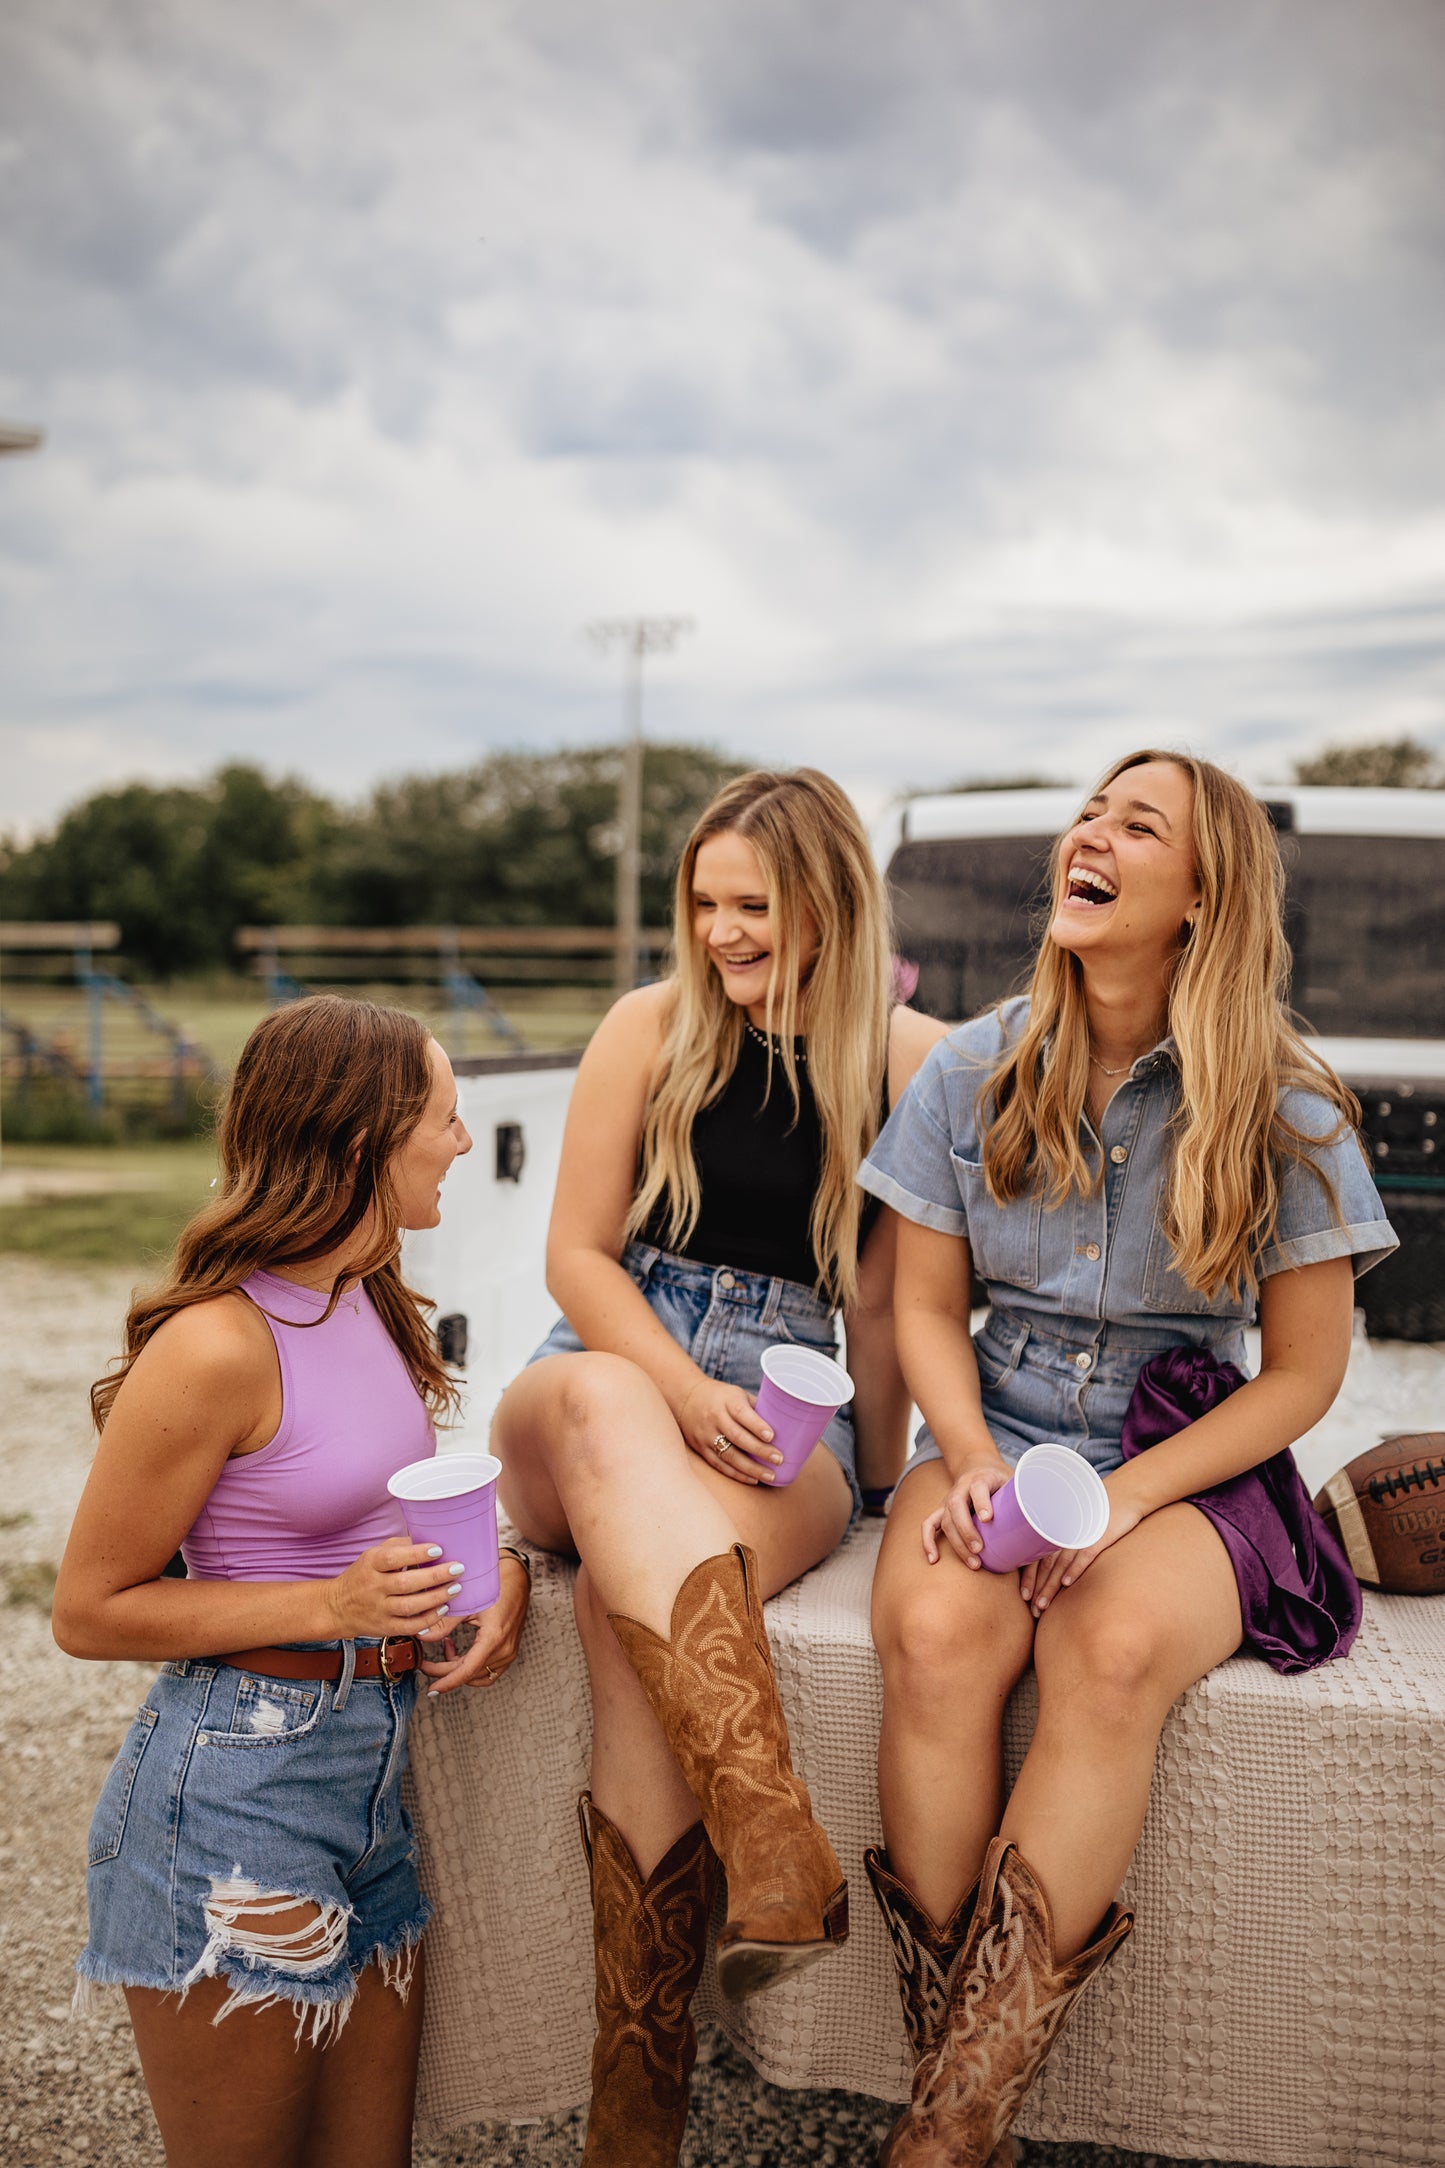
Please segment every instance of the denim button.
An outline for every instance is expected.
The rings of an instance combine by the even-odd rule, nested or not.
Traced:
[[[730,1290],[736,1286],[735,1276],[729,1270],[722,1270],[718,1276],[718,1285],[724,1289]]]
[[[1089,1243],[1085,1248],[1084,1254],[1090,1261],[1097,1261],[1102,1254],[1100,1245],[1096,1243]]]
[[[209,1743],[208,1734],[204,1732],[197,1733],[197,1745],[204,1746]]]
[[[1085,1370],[1090,1367],[1093,1359],[1090,1353],[1086,1351],[1079,1351],[1074,1355],[1073,1360],[1076,1366],[1081,1370]]]
[[[1110,1160],[1116,1165],[1123,1165],[1128,1159],[1128,1148],[1120,1143],[1110,1149]]]

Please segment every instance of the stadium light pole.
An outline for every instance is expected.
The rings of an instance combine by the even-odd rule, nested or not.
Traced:
[[[685,616],[600,620],[587,627],[589,636],[603,653],[621,645],[624,651],[623,745],[618,814],[619,831],[616,870],[614,990],[618,996],[638,984],[638,957],[641,929],[641,835],[643,731],[643,667],[647,654],[670,652],[684,634],[694,629],[694,620]]]
[[[43,431],[34,427],[0,422],[0,455],[25,453],[38,450],[44,441]]]

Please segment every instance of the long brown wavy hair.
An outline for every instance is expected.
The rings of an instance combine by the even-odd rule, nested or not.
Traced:
[[[768,1028],[780,1038],[778,1058],[797,1109],[798,1075],[794,1043],[803,996],[796,963],[810,917],[820,942],[806,982],[807,1062],[823,1134],[823,1161],[809,1225],[824,1292],[834,1304],[850,1301],[856,1292],[861,1194],[854,1179],[878,1132],[887,1056],[892,981],[887,897],[858,814],[842,789],[820,770],[754,771],[725,786],[700,816],[682,852],[674,893],[674,1000],[644,1125],[639,1186],[627,1222],[628,1236],[637,1234],[664,1203],[669,1241],[680,1247],[696,1222],[702,1197],[690,1139],[697,1114],[719,1096],[737,1066],[744,1012],[730,1000],[693,929],[693,887],[698,851],[711,837],[735,832],[753,847],[764,877],[776,940],[766,1002]]]
[[[1280,1173],[1286,1161],[1306,1165],[1335,1205],[1334,1191],[1311,1151],[1360,1124],[1358,1100],[1301,1037],[1287,1005],[1290,959],[1283,926],[1284,874],[1274,834],[1262,804],[1224,769],[1186,754],[1145,749],[1116,761],[1101,780],[1100,791],[1132,767],[1163,761],[1183,771],[1192,784],[1192,848],[1202,899],[1196,924],[1181,940],[1169,987],[1166,1029],[1175,1039],[1181,1094],[1174,1129],[1164,1223],[1176,1267],[1188,1286],[1208,1298],[1257,1286],[1257,1259],[1273,1237],[1280,1206]],[[1042,1179],[1049,1209],[1098,1182],[1078,1143],[1091,1054],[1080,959],[1045,937],[1034,964],[1025,1029],[982,1085],[983,1162],[989,1193],[1003,1204]],[[1338,1117],[1328,1139],[1311,1137],[1280,1112],[1280,1093],[1294,1086],[1327,1099]],[[1063,851],[1055,851],[1051,919],[1061,905],[1064,887]]]
[[[317,994],[276,1010],[247,1038],[219,1116],[217,1139],[221,1170],[215,1195],[183,1228],[161,1285],[136,1295],[126,1319],[123,1356],[90,1390],[96,1426],[102,1428],[134,1361],[162,1323],[188,1306],[233,1292],[257,1269],[305,1265],[340,1247],[371,1219],[367,1248],[335,1279],[321,1323],[331,1316],[346,1284],[360,1278],[434,1417],[455,1410],[458,1397],[426,1320],[432,1302],[404,1285],[399,1266],[401,1227],[390,1175],[392,1157],[420,1123],[433,1084],[426,1027],[404,1011],[360,1000]]]

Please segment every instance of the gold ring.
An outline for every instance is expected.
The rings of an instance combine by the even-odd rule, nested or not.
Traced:
[[[719,1433],[715,1437],[713,1442],[715,1451],[720,1458],[732,1449],[732,1441],[728,1440],[723,1434]]]

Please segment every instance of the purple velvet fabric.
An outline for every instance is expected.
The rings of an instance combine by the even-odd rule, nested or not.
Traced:
[[[1344,1552],[1312,1506],[1291,1452],[1285,1448],[1261,1465],[1190,1499],[1218,1530],[1235,1570],[1244,1622],[1244,1644],[1282,1674],[1306,1670],[1348,1653],[1362,1620],[1362,1594]],[[1238,1369],[1202,1349],[1179,1346],[1149,1358],[1141,1368],[1122,1428],[1122,1453],[1127,1461],[1210,1411],[1246,1380]]]

